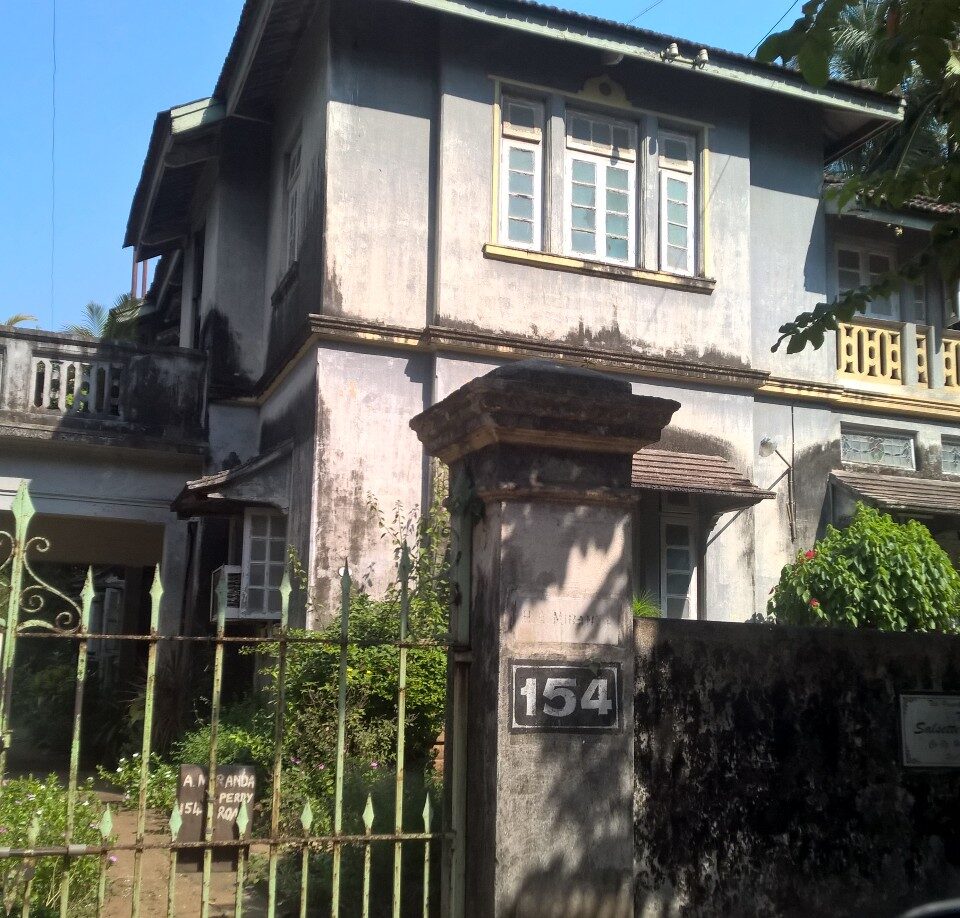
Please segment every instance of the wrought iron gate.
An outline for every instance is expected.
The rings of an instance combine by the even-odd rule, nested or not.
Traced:
[[[13,500],[13,532],[0,532],[0,599],[6,599],[5,621],[0,624],[0,775],[4,780],[0,798],[10,788],[9,755],[17,740],[11,724],[18,643],[24,639],[68,642],[77,651],[69,763],[63,780],[66,807],[61,840],[39,842],[45,828],[35,816],[23,838],[1,837],[0,871],[4,871],[3,904],[7,914],[111,915],[240,915],[251,908],[249,873],[253,864],[263,873],[255,908],[258,914],[348,915],[389,915],[456,916],[462,908],[461,868],[465,852],[458,849],[456,828],[463,818],[462,801],[441,799],[444,794],[463,792],[462,762],[465,697],[465,615],[449,635],[428,640],[409,635],[411,562],[405,545],[398,569],[399,626],[395,637],[359,639],[350,631],[352,584],[346,565],[341,578],[339,638],[293,631],[289,624],[291,585],[288,572],[281,585],[282,609],[279,625],[262,638],[226,634],[226,581],[218,586],[215,634],[197,636],[160,634],[160,611],[163,592],[159,568],[151,585],[149,634],[103,634],[91,632],[91,612],[96,594],[92,569],[76,600],[39,576],[34,565],[51,546],[45,537],[27,535],[34,509],[25,484]],[[216,793],[205,793],[202,837],[190,841],[182,836],[184,822],[179,803],[163,816],[164,832],[157,832],[158,816],[148,804],[149,778],[156,765],[153,744],[157,699],[158,658],[178,645],[210,649],[209,760],[203,763],[208,788],[218,788],[218,744],[223,706],[225,651],[245,647],[268,656],[274,672],[271,768],[265,776],[270,795],[262,801],[256,821],[244,797],[237,807],[230,838],[217,837]],[[92,824],[82,806],[91,799],[81,779],[84,714],[91,648],[103,639],[146,646],[142,744],[140,748],[135,830],[127,841],[114,834],[116,814],[108,804]],[[304,799],[296,832],[280,815],[298,789],[285,790],[284,740],[288,668],[302,647],[320,642],[337,655],[336,750],[330,811],[320,820],[309,798]],[[351,650],[377,646],[396,656],[397,675],[393,812],[376,812],[369,794],[362,814],[346,813],[345,772]],[[447,744],[443,768],[457,772],[443,781],[446,791],[427,792],[414,803],[406,786],[405,761],[408,662],[412,655],[440,649],[448,653],[448,681],[459,701],[447,713]],[[34,901],[35,879],[44,864],[58,865],[59,896],[45,906]],[[156,862],[166,862],[165,902],[143,903],[146,859],[152,859],[147,877],[156,885]],[[329,870],[329,895],[322,906],[309,905],[318,857]],[[184,894],[177,861],[192,858],[199,862],[200,892]],[[213,893],[216,867],[226,856],[232,863],[232,902]],[[132,862],[128,896],[113,893],[112,866],[121,855]],[[282,900],[277,882],[279,870],[299,871],[299,901]],[[378,889],[371,865],[375,850],[392,849],[392,868]],[[344,858],[349,851],[358,860],[354,877],[360,888],[345,891]],[[81,863],[97,865],[87,871],[81,908],[72,868]],[[414,909],[403,891],[413,883],[422,889]],[[358,817],[362,818],[362,832],[344,829]]]

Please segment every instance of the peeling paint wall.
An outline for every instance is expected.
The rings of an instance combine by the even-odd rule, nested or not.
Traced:
[[[942,637],[646,620],[636,622],[635,771],[635,827],[636,915],[651,918],[667,915],[768,918],[886,918],[928,900],[960,895],[960,826],[955,817],[960,800],[960,773],[909,771],[900,766],[898,692],[911,691],[960,692],[960,639]]]

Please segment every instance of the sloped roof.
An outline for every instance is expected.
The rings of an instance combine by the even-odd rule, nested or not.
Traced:
[[[891,474],[882,475],[839,470],[832,473],[833,479],[884,510],[905,513],[948,515],[960,514],[960,481],[922,478]]]
[[[725,509],[740,509],[777,496],[774,492],[761,489],[740,473],[735,466],[723,457],[683,453],[644,448],[633,457],[632,485],[636,488],[662,492],[695,494],[718,499]]]

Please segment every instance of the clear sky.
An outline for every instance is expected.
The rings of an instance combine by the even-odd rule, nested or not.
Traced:
[[[84,304],[93,299],[108,305],[130,286],[131,252],[121,248],[130,201],[137,182],[156,111],[211,94],[239,16],[243,0],[28,0],[0,0],[0,227],[0,322],[17,311],[38,315],[41,327],[56,328],[78,319]],[[553,0],[556,5],[620,21],[635,19],[638,26],[745,53],[751,50],[788,7],[789,0],[662,0],[567,0]],[[52,107],[54,6],[56,1],[56,107]],[[51,159],[51,125],[55,120],[55,148]]]

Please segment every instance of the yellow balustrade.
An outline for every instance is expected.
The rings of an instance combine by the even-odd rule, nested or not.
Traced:
[[[839,373],[842,377],[867,381],[902,384],[903,380],[901,355],[902,335],[900,328],[895,325],[871,325],[848,323],[839,323],[837,335],[837,364]]]
[[[948,336],[948,333],[943,334],[944,388],[960,389],[960,337]]]
[[[930,381],[928,363],[928,338],[927,329],[923,328],[918,328],[916,335],[917,380],[920,385],[929,387]]]

